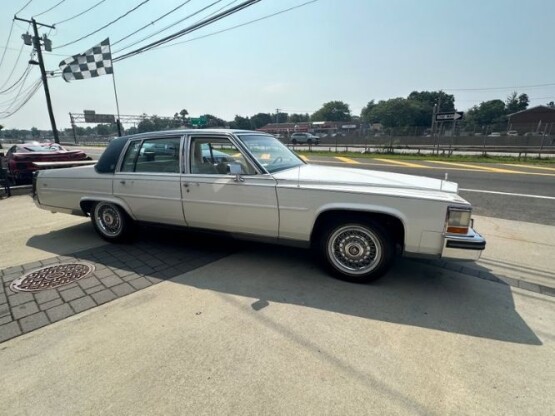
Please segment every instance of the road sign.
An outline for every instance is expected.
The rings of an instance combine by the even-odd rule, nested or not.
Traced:
[[[442,112],[444,113],[440,113],[436,114],[436,121],[450,121],[459,120],[463,118],[464,114],[464,112]]]
[[[207,120],[205,116],[202,116],[198,118],[190,118],[190,122],[192,126],[199,127],[205,126],[207,122]]]
[[[115,124],[115,116],[111,114],[96,114],[94,110],[84,110],[84,114],[85,122],[88,123],[102,123]]]

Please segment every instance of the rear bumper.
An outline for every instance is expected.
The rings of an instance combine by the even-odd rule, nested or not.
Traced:
[[[461,236],[457,235],[447,234],[445,235],[441,257],[446,259],[463,260],[474,261],[479,259],[483,250],[486,248],[486,240],[478,233],[474,230],[470,229],[469,233]]]

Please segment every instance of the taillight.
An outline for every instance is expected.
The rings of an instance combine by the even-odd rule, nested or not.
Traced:
[[[471,208],[448,207],[445,231],[451,234],[467,234],[471,225]]]

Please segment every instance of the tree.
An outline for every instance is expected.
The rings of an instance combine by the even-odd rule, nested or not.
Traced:
[[[202,116],[206,119],[206,126],[207,128],[226,127],[228,123],[222,119],[219,118],[210,114],[206,114]]]
[[[5,127],[2,125],[0,125],[0,131]]]
[[[431,114],[429,106],[417,100],[411,100],[400,97],[383,101],[374,104],[372,100],[363,110],[364,115],[363,117],[364,121],[371,123],[379,122],[385,127],[427,126],[430,124]]]
[[[351,114],[349,106],[345,103],[341,101],[331,101],[326,103],[317,111],[311,116],[311,121],[351,121]]]
[[[273,120],[271,115],[267,113],[258,113],[250,117],[250,119],[253,125],[256,129],[260,128],[270,123],[272,123]]]
[[[32,137],[37,138],[40,136],[40,132],[37,127],[32,127],[31,129],[31,133]]]
[[[368,102],[368,103],[361,111],[361,117],[364,122],[371,123],[377,122],[377,120],[372,119],[371,114],[372,109],[376,106],[376,104],[374,100],[372,100]]]
[[[309,114],[302,114],[292,113],[294,114],[290,114],[287,121],[291,123],[308,122],[310,118]]]
[[[278,112],[277,115],[272,115],[273,119],[278,123],[286,123],[288,120],[288,113],[280,112]]]
[[[513,91],[507,98],[505,102],[506,112],[507,114],[511,114],[520,111],[524,110],[528,107],[529,101],[528,95],[524,93],[519,95],[516,91]]]
[[[555,108],[555,102],[553,101],[551,101],[545,105],[549,106],[547,107]]]
[[[98,124],[96,127],[96,131],[98,135],[103,136],[108,136],[111,132],[111,130],[110,125],[104,124]]]
[[[236,115],[233,122],[229,123],[231,124],[231,128],[238,129],[248,130],[251,129],[251,121],[248,117],[244,117],[237,115]]]
[[[420,91],[422,92],[415,91],[411,92],[407,98],[411,100],[417,101],[430,108],[430,121],[432,114],[433,108],[435,104],[440,104],[439,112],[448,112],[455,111],[455,97],[440,90],[441,91]]]
[[[506,112],[505,104],[502,100],[496,99],[483,102],[478,105],[473,107],[467,112],[466,117],[467,123],[471,125],[480,126],[501,123],[504,121]]]

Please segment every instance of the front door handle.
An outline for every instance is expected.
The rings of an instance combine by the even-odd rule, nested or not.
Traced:
[[[126,183],[126,181],[125,180],[121,180],[120,183],[120,184],[125,185]]]

